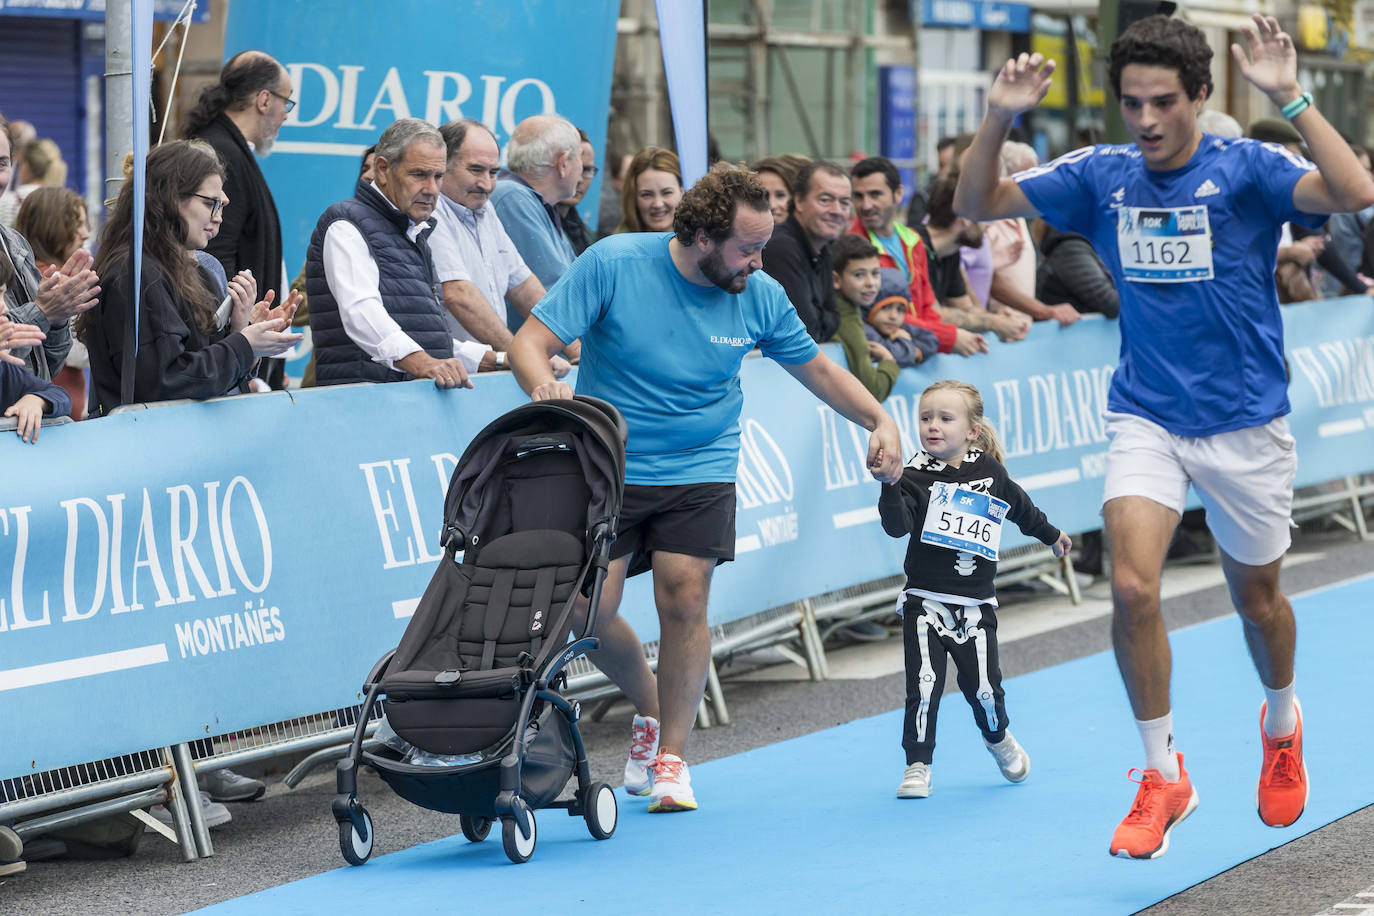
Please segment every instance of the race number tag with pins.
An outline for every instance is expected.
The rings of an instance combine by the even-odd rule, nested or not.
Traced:
[[[951,483],[936,482],[931,488],[931,495],[920,540],[925,543],[975,554],[993,561],[997,560],[1003,522],[1010,504],[988,494],[976,492]]]
[[[1207,208],[1204,204],[1174,208],[1119,207],[1118,212],[1118,249],[1124,279],[1128,281],[1163,283],[1188,282],[1213,279],[1212,242]]]

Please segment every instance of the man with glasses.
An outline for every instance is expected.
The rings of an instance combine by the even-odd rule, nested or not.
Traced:
[[[281,64],[263,52],[250,50],[237,54],[225,64],[218,82],[202,91],[197,104],[185,121],[184,135],[204,140],[215,149],[225,168],[224,193],[233,204],[224,210],[222,228],[205,249],[223,265],[226,274],[231,277],[246,269],[253,273],[260,299],[271,289],[279,303],[286,287],[279,216],[269,188],[254,156],[267,156],[289,112],[295,107],[290,77]],[[283,359],[263,360],[258,375],[274,388],[284,387]]]
[[[842,169],[825,161],[812,161],[802,168],[793,183],[792,212],[786,221],[778,226],[763,251],[763,270],[782,285],[812,339],[819,344],[831,340],[839,326],[840,317],[836,301],[829,244],[846,231],[851,218],[852,190],[849,175]]]

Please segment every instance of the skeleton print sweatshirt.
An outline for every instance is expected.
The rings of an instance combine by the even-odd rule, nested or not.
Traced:
[[[904,565],[908,593],[959,604],[987,603],[996,606],[994,584],[997,562],[973,553],[921,541],[922,530],[927,527],[927,514],[932,513],[930,527],[939,531],[950,519],[941,519],[942,505],[932,505],[932,493],[941,490],[940,484],[951,484],[973,492],[989,494],[1007,503],[1006,520],[1014,522],[1024,534],[1053,546],[1060,533],[995,459],[977,449],[970,449],[958,468],[919,450],[904,468],[902,479],[895,485],[882,485],[878,506],[883,529],[892,537],[910,537]]]

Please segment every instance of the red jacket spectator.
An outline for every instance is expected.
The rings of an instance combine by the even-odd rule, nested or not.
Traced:
[[[867,230],[860,218],[856,216],[848,231],[853,234],[867,237],[878,250],[880,267],[903,269],[903,273],[911,277],[910,288],[910,306],[905,319],[906,324],[931,331],[939,342],[939,353],[950,353],[955,345],[958,328],[942,319],[936,308],[937,301],[929,279],[928,250],[918,234],[895,221],[894,227],[906,257],[906,266],[899,265],[875,236]]]

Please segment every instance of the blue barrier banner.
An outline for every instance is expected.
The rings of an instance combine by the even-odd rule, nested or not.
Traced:
[[[0,693],[10,739],[0,743],[0,777],[9,777],[268,723],[357,702],[360,683],[377,658],[396,644],[438,562],[443,495],[457,458],[485,423],[526,400],[509,373],[478,375],[475,390],[439,391],[429,381],[284,392],[149,410],[45,430],[36,446],[0,435]],[[711,592],[710,622],[717,625],[816,594],[900,573],[906,543],[882,532],[876,508],[880,485],[865,470],[867,433],[834,414],[770,360],[744,361],[735,561],[718,568]],[[918,446],[918,398],[930,381],[954,375],[976,385],[1008,451],[1008,469],[1055,524],[1071,535],[1097,528],[1106,441],[1102,413],[1118,347],[1115,323],[1090,317],[1067,329],[1037,324],[1026,340],[969,360],[944,355],[903,374],[885,406],[899,425],[908,457]],[[1301,484],[1374,470],[1374,302],[1358,297],[1285,308],[1295,412],[1289,420],[1299,441]],[[659,636],[648,576],[629,582],[621,611],[646,642]],[[1012,524],[1003,529],[1002,550],[1028,542]]]
[[[619,3],[610,1],[569,3],[558,0],[508,0],[499,4],[474,0],[398,0],[382,5],[316,0],[234,0],[226,18],[225,57],[247,49],[265,50],[288,69],[298,103],[283,126],[270,156],[259,160],[280,214],[288,282],[297,275],[318,217],[331,204],[352,195],[362,154],[395,119],[417,116],[438,125],[463,117],[478,119],[493,130],[502,148],[516,124],[530,115],[557,112],[585,130],[599,156],[603,157]],[[600,184],[594,181],[583,201],[583,216],[595,226]]]

